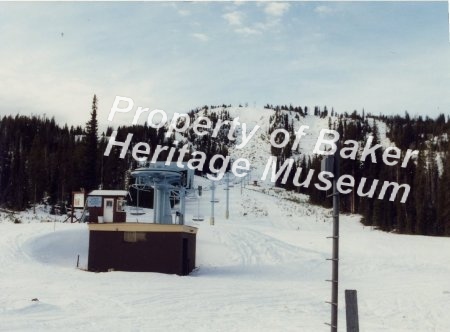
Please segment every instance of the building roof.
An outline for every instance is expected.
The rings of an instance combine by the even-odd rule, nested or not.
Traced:
[[[124,190],[94,190],[87,195],[90,196],[118,196],[123,197],[128,195],[128,191]]]
[[[127,232],[130,231],[160,233],[158,232],[171,233],[173,232],[178,233],[187,233],[196,234],[198,229],[195,227],[185,225],[173,224],[166,224],[144,223],[129,222],[121,223],[109,223],[89,223],[88,226],[90,231],[123,231]]]

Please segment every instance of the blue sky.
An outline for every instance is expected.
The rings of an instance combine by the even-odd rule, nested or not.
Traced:
[[[447,1],[441,2],[291,2],[287,3],[253,2],[222,2],[56,3],[0,3],[0,114],[43,114],[71,124],[84,124],[89,117],[90,105],[94,92],[99,96],[100,121],[104,124],[116,94],[132,98],[137,106],[162,109],[169,113],[182,112],[204,104],[245,104],[261,106],[267,103],[334,107],[339,112],[365,109],[368,113],[403,114],[406,109],[410,114],[435,116],[440,113],[450,114],[450,49]]]

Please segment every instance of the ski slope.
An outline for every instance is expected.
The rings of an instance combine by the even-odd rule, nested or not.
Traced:
[[[240,125],[236,127],[235,134],[236,138],[235,143],[237,144],[229,146],[229,155],[234,160],[239,158],[243,158],[249,161],[252,169],[251,175],[251,181],[256,180],[260,181],[271,154],[271,145],[270,141],[269,128],[271,124],[270,117],[275,114],[275,110],[258,107],[226,107],[228,108],[217,107],[217,108],[207,110],[208,114],[215,113],[219,114],[223,109],[228,111],[232,119],[238,119]],[[323,118],[311,114],[311,111],[314,107],[309,106],[310,112],[308,115],[300,116],[295,112],[281,109],[280,114],[287,115],[288,121],[293,124],[295,134],[301,126],[307,126],[308,128],[304,130],[305,135],[300,138],[298,151],[294,151],[294,158],[301,156],[313,156],[314,148],[319,138],[322,129],[329,129],[329,119],[333,123],[337,124],[339,120],[336,116],[328,116]],[[386,124],[382,121],[370,118],[368,123],[372,126],[377,125],[380,143],[384,148],[396,145],[387,137],[388,128]],[[248,137],[257,125],[258,127],[257,131],[244,147],[236,148],[243,142],[243,122],[246,126],[246,136]],[[197,116],[207,116],[204,110],[200,110]],[[263,183],[270,186],[273,185],[268,178]],[[183,140],[182,136],[178,136],[178,140]],[[362,153],[362,146],[359,151]],[[352,121],[350,118],[346,121]]]
[[[216,205],[215,226],[209,225],[210,193],[206,188],[200,200],[200,213],[206,217],[204,222],[192,222],[192,216],[197,214],[197,200],[187,201],[187,222],[199,228],[197,248],[197,270],[188,277],[150,273],[115,272],[105,273],[86,272],[75,268],[78,254],[82,266],[86,266],[88,243],[87,225],[52,222],[38,223],[27,214],[21,216],[25,223],[17,224],[4,220],[0,223],[0,282],[2,295],[0,299],[0,331],[281,331],[328,331],[329,305],[324,303],[330,299],[331,287],[325,280],[330,278],[331,264],[325,259],[330,256],[331,242],[325,238],[331,234],[330,210],[309,205],[305,196],[288,193],[282,190],[248,186],[241,191],[239,184],[231,188],[230,219],[225,219],[225,190],[220,184],[215,192],[220,202]],[[339,331],[345,331],[344,289],[358,289],[360,325],[362,331],[450,331],[450,243],[449,239],[384,233],[361,225],[357,216],[341,216],[341,245]],[[198,184],[209,185],[204,178],[196,178]]]

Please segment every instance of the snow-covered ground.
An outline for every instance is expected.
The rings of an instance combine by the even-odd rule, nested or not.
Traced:
[[[198,227],[197,270],[188,277],[150,273],[113,272],[107,273],[90,273],[75,268],[78,254],[82,266],[86,266],[88,243],[87,225],[52,222],[39,223],[25,214],[22,225],[3,220],[0,224],[0,331],[291,331],[328,331],[330,308],[325,302],[331,299],[330,284],[324,281],[330,278],[331,264],[325,259],[330,256],[331,242],[325,237],[331,234],[330,210],[309,205],[304,197],[278,190],[248,186],[241,192],[239,185],[231,189],[230,220],[225,220],[225,192],[220,185],[215,192],[219,198],[214,226],[209,225],[210,192],[205,190],[200,202],[200,213],[206,217],[204,222],[192,222],[192,216],[197,214],[197,201],[187,201],[187,222]],[[339,330],[345,331],[344,289],[357,289],[361,331],[450,331],[450,239],[383,233],[361,225],[357,216],[341,216],[341,245]]]

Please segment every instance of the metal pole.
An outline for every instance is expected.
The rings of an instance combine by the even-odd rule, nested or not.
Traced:
[[[200,212],[199,214],[200,206],[200,195],[198,195],[197,200],[197,218],[200,219]]]
[[[137,189],[137,198],[136,209],[136,213],[139,213],[139,191],[141,190]]]
[[[229,173],[226,173],[226,205],[226,211],[225,218],[228,219],[229,219]]]
[[[243,178],[241,178],[240,185],[240,192],[242,196],[243,188]]]
[[[184,224],[185,208],[185,193],[186,189],[183,187],[181,187],[180,192],[180,212],[179,223],[183,225]]]
[[[153,201],[153,223],[157,223],[157,214],[156,214],[158,202],[157,192],[156,185],[154,185],[153,188],[153,196],[154,194]]]
[[[215,196],[215,188],[216,188],[214,180],[210,180],[212,181],[211,190],[211,212],[210,221],[210,225],[214,225],[215,220],[214,216],[214,212]]]
[[[337,179],[340,173],[339,166],[339,159],[340,145],[337,141],[337,149],[334,155],[334,167],[333,190],[333,233],[332,240],[333,238],[332,257],[332,294],[331,309],[332,307],[331,316],[331,332],[337,332],[338,322],[338,281],[339,273],[338,275],[339,259],[339,206],[340,202],[339,197],[339,193],[337,189]]]

